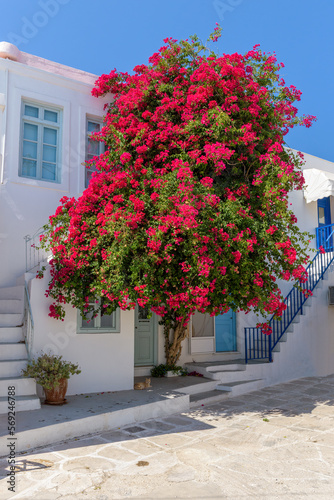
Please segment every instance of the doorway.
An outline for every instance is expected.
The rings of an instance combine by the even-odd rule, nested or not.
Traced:
[[[141,366],[154,365],[156,356],[156,332],[157,328],[156,321],[156,317],[154,314],[149,317],[149,312],[148,308],[139,306],[137,305],[135,309],[135,333],[134,362],[135,366]]]

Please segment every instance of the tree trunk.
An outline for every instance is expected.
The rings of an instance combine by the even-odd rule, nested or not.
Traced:
[[[170,341],[170,331],[169,326],[166,325],[164,328],[165,342],[165,348],[166,364],[168,365],[175,366],[180,357],[182,349],[182,341],[186,338],[188,331],[187,327],[182,322],[177,324],[173,331],[172,335],[172,339]]]

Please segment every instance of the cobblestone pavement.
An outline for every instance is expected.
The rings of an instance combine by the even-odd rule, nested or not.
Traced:
[[[229,499],[286,500],[291,499],[330,500],[334,498],[334,375],[323,378],[308,378],[268,388],[219,403],[194,409],[182,414],[146,421],[113,431],[101,433],[21,454],[16,457],[15,492],[8,491],[8,460],[0,460],[0,499],[66,500],[160,499]]]

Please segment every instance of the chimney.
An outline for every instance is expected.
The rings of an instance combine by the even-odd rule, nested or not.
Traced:
[[[0,42],[0,58],[8,59],[19,62],[20,60],[21,53],[19,49],[14,45],[10,43],[6,42]]]

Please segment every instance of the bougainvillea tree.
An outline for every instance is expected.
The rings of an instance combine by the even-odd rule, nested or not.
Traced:
[[[219,315],[230,309],[278,315],[285,309],[276,278],[299,282],[304,280],[308,235],[299,230],[287,199],[289,191],[302,189],[301,157],[284,148],[286,133],[297,124],[310,125],[314,117],[298,117],[294,102],[300,100],[300,92],[293,86],[287,87],[278,74],[282,64],[278,64],[274,55],[264,54],[257,45],[245,55],[233,54],[220,56],[206,49],[195,36],[191,41],[164,40],[165,45],[149,59],[149,64],[136,66],[132,75],[114,70],[98,79],[92,93],[96,97],[110,95],[110,104],[106,109],[105,124],[95,138],[106,143],[106,151],[94,160],[97,170],[88,187],[78,199],[64,198],[46,228],[44,243],[52,249],[51,280],[47,294],[56,299],[49,314],[57,318],[64,318],[64,303],[70,303],[85,315],[89,313],[92,296],[101,298],[95,307],[105,313],[110,313],[119,307],[124,310],[134,308],[137,303],[158,315],[164,327],[166,360],[171,365],[178,360],[190,317],[195,311]],[[210,39],[215,42],[221,33],[218,26]]]

